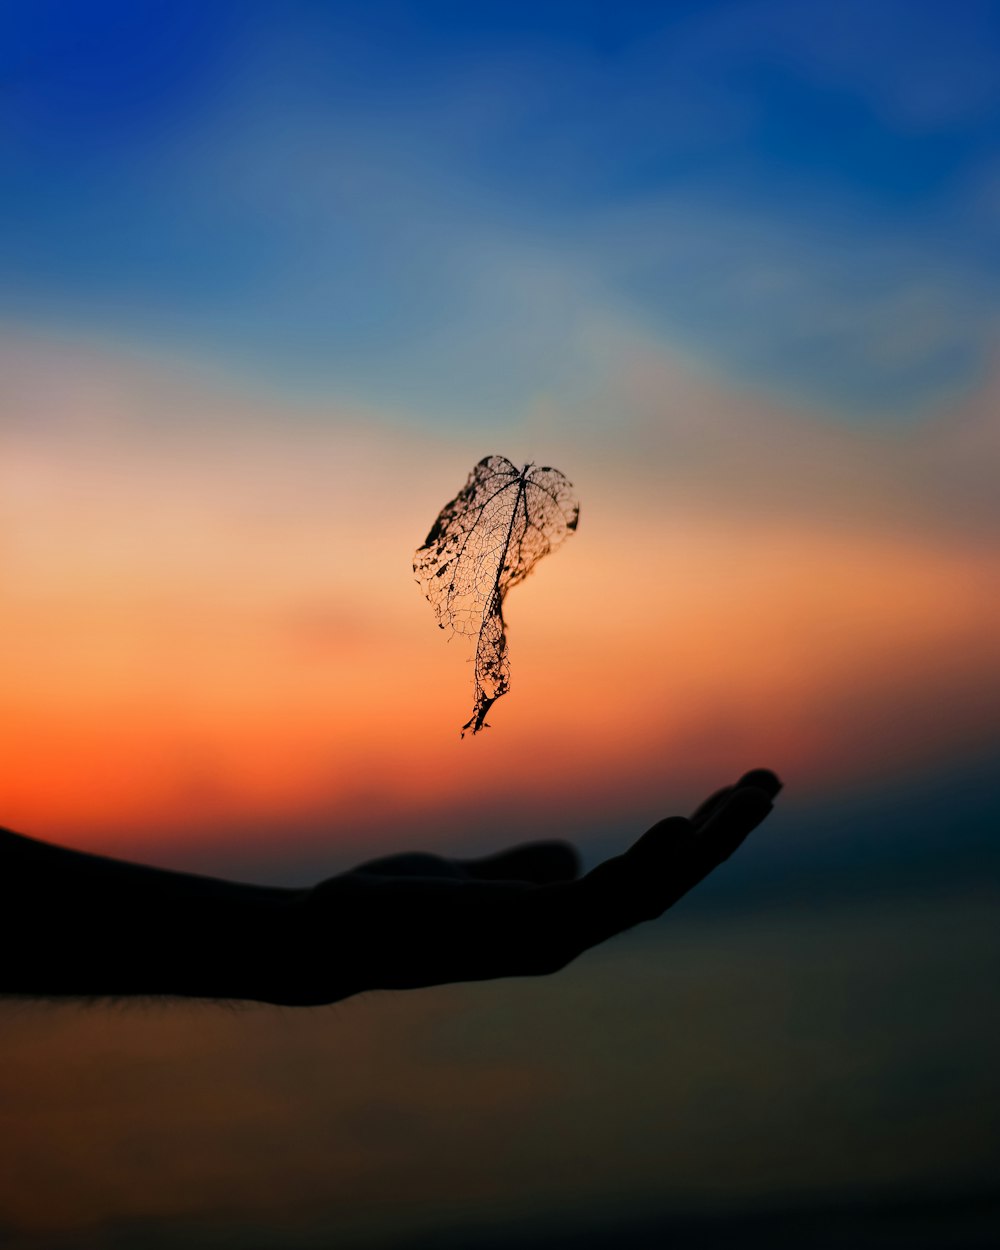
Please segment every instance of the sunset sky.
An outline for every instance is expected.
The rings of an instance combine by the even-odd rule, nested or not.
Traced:
[[[590,1019],[610,992],[629,1039],[677,1036],[640,978],[680,966],[690,1023],[679,1065],[652,1102],[698,1140],[676,1192],[780,1203],[789,1192],[823,1194],[828,1157],[793,1168],[796,1115],[830,1114],[821,1067],[795,1067],[771,1124],[766,1093],[713,1066],[711,1039],[740,1024],[739,975],[718,965],[723,933],[757,953],[761,992],[741,1023],[842,1036],[828,1079],[854,1083],[858,1117],[829,1139],[864,1161],[831,1182],[832,1193],[977,1190],[1000,1138],[970,1111],[975,1087],[998,1093],[983,1041],[1000,1032],[974,985],[999,959],[986,908],[1000,755],[1000,11],[992,0],[674,0],[670,3],[351,3],[21,0],[0,11],[0,562],[3,572],[0,823],[54,841],[159,864],[279,881],[308,881],[377,851],[484,849],[534,836],[572,837],[589,863],[753,765],[772,766],[786,781],[787,805],[679,931],[626,940],[550,986],[442,991],[285,1026],[259,1013],[210,1025],[177,1009],[160,1035],[146,1021],[18,1008],[12,1043],[33,1088],[68,1059],[109,1094],[88,1163],[71,1091],[11,1105],[27,1149],[0,1215],[17,1245],[120,1246],[132,1219],[201,1247],[248,1202],[276,1246],[293,1207],[298,1247],[345,1221],[362,1244],[446,1221],[446,1199],[415,1184],[398,1223],[372,1206],[380,1175],[420,1176],[420,1151],[452,1167],[465,1139],[435,1119],[451,1079],[403,1113],[371,1091],[421,1080],[419,1052],[374,1058],[396,1028],[461,1072],[456,1101],[500,1136],[476,1145],[493,1180],[452,1219],[488,1228],[492,1201],[558,1226],[581,1192],[659,1213],[658,1146],[639,1145],[645,1075],[615,1104],[615,1027],[602,1019],[607,1051],[574,1052],[573,1014]],[[508,597],[512,687],[476,738],[458,736],[472,709],[471,647],[442,636],[410,570],[414,550],[478,458],[491,453],[556,466],[577,485],[580,531]],[[218,1049],[247,1047],[205,1116],[224,1156],[219,1175],[178,1171],[179,1145],[150,1137],[130,1187],[111,1184],[121,1150],[168,1104],[179,1066],[210,1088]],[[522,1012],[566,1055],[561,1109],[532,1144],[540,1169],[581,1131],[619,1162],[538,1183],[507,1137],[548,1085],[516,1038]],[[253,1148],[229,1142],[234,1123],[261,1125],[261,1143],[293,1139],[303,1091],[279,1073],[285,1046],[308,1068],[326,1047],[363,1071],[359,1090],[318,1095],[301,1160],[262,1197]],[[729,1184],[699,1124],[731,1129],[713,1093],[745,1090],[745,1134],[764,1145],[747,1183]],[[143,1064],[152,1044],[169,1072],[129,1109],[114,1053]],[[894,1107],[858,1095],[853,1053],[899,1076]],[[362,1197],[324,1190],[326,1148],[356,1168]],[[964,1065],[961,1088],[937,1121],[924,1084]],[[827,995],[802,963],[812,949],[840,959]],[[952,1035],[932,1024],[960,966],[970,993],[951,1004]],[[858,998],[864,970],[888,991],[876,1020]],[[376,1125],[360,1154],[351,1143],[351,1114]],[[949,935],[924,963],[930,913]],[[333,1148],[319,1123],[328,1112],[345,1138]],[[863,1151],[887,1116],[898,1135]],[[721,976],[717,1000],[694,989]],[[648,1039],[635,1062],[655,1072]]]

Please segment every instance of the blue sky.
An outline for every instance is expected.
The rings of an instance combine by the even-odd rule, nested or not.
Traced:
[[[914,420],[983,378],[997,334],[1000,201],[1000,7],[990,3],[699,3],[597,5],[45,3],[7,5],[1,20],[3,119],[0,125],[0,316],[11,323],[178,351],[278,387],[405,407],[446,422],[517,414],[541,392],[571,395],[596,383],[608,360],[592,344],[640,337],[739,384],[794,398],[850,422]]]

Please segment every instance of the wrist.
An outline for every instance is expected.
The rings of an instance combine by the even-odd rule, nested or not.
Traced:
[[[4,954],[0,993],[45,997],[97,997],[174,996],[275,1001],[290,945],[290,916],[298,891],[253,886],[169,872],[107,861],[109,868],[86,881],[70,874],[64,881],[51,876],[19,891],[3,891],[0,926]]]

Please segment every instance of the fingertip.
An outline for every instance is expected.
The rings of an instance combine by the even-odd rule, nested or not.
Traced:
[[[772,800],[781,790],[784,785],[773,771],[766,769],[753,769],[744,774],[737,783],[737,789],[751,788],[764,791]]]
[[[729,857],[753,830],[759,826],[773,809],[770,795],[767,790],[756,786],[741,786],[735,790],[706,823],[699,841],[699,854],[710,867]]]

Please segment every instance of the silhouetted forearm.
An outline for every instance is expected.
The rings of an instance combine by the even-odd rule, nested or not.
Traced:
[[[173,995],[271,1000],[278,989],[288,933],[287,919],[298,892],[251,885],[157,869],[57,847],[0,829],[0,993],[35,996]]]
[[[451,859],[424,853],[406,853],[372,860],[299,891],[255,886],[151,868],[58,848],[0,829],[0,993],[39,996],[171,995],[254,1000],[300,1006],[328,1003],[371,989],[408,989],[455,982],[553,973],[591,947],[633,926],[660,916],[726,860],[768,815],[782,783],[769,770],[755,769],[708,798],[690,818],[669,817],[659,821],[622,854],[607,860],[580,878],[576,851],[564,843],[535,842],[479,859]]]

